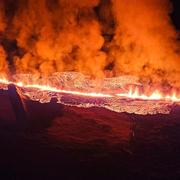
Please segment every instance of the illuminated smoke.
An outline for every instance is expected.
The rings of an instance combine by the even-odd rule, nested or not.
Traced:
[[[0,4],[0,69],[1,75],[5,73],[7,73],[8,66],[7,65],[6,58],[6,54],[3,47],[1,43],[2,43],[1,40],[2,35],[1,32],[3,32],[5,29],[6,24],[4,19],[5,19],[4,15],[3,4]]]
[[[173,26],[171,22],[170,15],[172,8],[168,0],[37,0],[0,0],[0,71],[8,71],[7,66],[12,73],[35,73],[48,75],[54,72],[69,71],[76,71],[91,75],[92,77],[117,76],[123,74],[128,74],[138,76],[142,82],[149,83],[159,83],[173,86],[180,87],[180,67],[178,34]]]
[[[117,73],[122,72],[138,75],[140,77],[148,78],[154,82],[160,82],[180,85],[180,59],[177,38],[177,33],[171,23],[171,20],[169,15],[172,9],[169,1],[165,0],[123,0],[121,1],[117,0],[113,0],[113,6],[115,18],[117,23],[116,34],[113,41],[111,50],[111,54],[114,58],[115,64],[115,70]]]
[[[25,55],[21,58],[14,59],[18,71],[37,71],[43,73],[50,73],[58,71],[78,71],[94,75],[102,73],[105,63],[106,54],[100,50],[104,42],[103,38],[101,35],[100,24],[99,24],[93,9],[98,3],[98,1],[83,1],[85,0],[77,1],[66,1],[68,0],[60,1],[47,1],[43,0],[39,1],[32,0],[20,6],[13,20],[13,29],[18,32],[15,32],[18,45],[26,51]]]

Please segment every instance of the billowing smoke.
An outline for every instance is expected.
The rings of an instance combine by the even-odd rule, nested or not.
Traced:
[[[4,49],[2,45],[2,36],[1,32],[4,32],[6,24],[4,19],[5,19],[4,13],[3,4],[0,4],[0,68],[1,76],[3,73],[3,75],[8,72],[8,64],[6,60],[6,54]]]
[[[115,71],[118,73],[124,72],[130,74],[134,74],[146,79],[150,79],[154,82],[160,82],[165,83],[176,84],[180,85],[180,64],[179,43],[177,40],[178,35],[173,26],[169,15],[172,9],[169,1],[165,0],[123,0],[121,1],[117,0],[113,0],[114,7],[114,13],[116,21],[116,31],[112,45],[111,50],[111,54],[114,58],[115,64]]]
[[[180,53],[179,48],[178,35],[171,21],[170,14],[172,10],[172,6],[168,0],[37,0],[0,0],[0,72],[23,73],[38,73],[42,75],[48,75],[54,72],[69,71],[77,71],[99,78],[106,76],[117,76],[123,74],[128,74],[140,77],[141,81],[146,82],[166,84],[173,86],[180,87]]]

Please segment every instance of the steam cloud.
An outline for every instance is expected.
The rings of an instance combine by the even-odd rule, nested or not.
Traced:
[[[137,75],[142,80],[140,81],[166,84],[173,86],[180,87],[180,56],[178,35],[171,21],[170,14],[172,10],[172,6],[168,0],[37,0],[0,0],[0,71],[7,73],[36,73],[48,75],[54,72],[65,71],[76,71],[91,75],[92,77],[117,76],[123,74]]]

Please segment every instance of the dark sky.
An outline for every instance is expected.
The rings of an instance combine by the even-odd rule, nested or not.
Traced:
[[[180,30],[180,0],[171,0],[173,4],[174,8],[174,10],[171,16],[172,16],[172,19],[176,27]]]

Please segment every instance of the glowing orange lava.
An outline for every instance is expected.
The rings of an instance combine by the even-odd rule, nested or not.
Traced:
[[[81,96],[94,97],[98,97],[111,98],[116,97],[132,99],[147,100],[158,100],[165,101],[180,102],[180,96],[178,96],[175,92],[170,95],[164,95],[158,90],[156,90],[150,95],[141,94],[138,88],[135,89],[131,88],[130,89],[127,93],[109,94],[107,93],[91,92],[85,92],[70,90],[59,89],[55,87],[52,87],[48,85],[32,84],[26,84],[22,82],[14,82],[10,81],[5,78],[1,78],[0,80],[0,84],[4,84],[6,85],[13,84],[18,87],[25,88],[37,89],[41,91],[49,91],[59,93],[77,95]]]
[[[155,90],[152,94],[148,96],[144,94],[142,94],[140,93],[138,88],[136,88],[133,92],[133,90],[131,87],[128,93],[125,93],[115,94],[120,97],[124,97],[134,99],[149,100],[163,100],[167,101],[180,102],[180,99],[175,92],[170,95],[162,95],[164,94],[159,91],[160,90]]]

